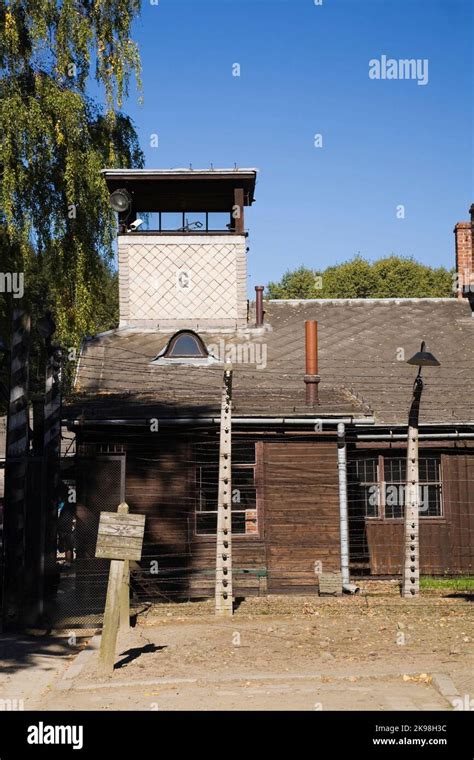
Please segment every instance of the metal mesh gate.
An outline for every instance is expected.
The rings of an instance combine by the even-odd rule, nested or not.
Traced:
[[[71,521],[71,536],[67,535],[68,527],[59,538],[59,550],[72,545],[73,558],[71,562],[67,562],[67,555],[62,551],[58,557],[58,585],[51,613],[53,628],[90,628],[99,627],[102,623],[106,594],[110,561],[95,559],[95,550],[100,512],[105,511],[116,511],[119,503],[124,500],[125,456],[105,456],[92,459],[81,458],[78,462],[77,477],[77,492],[80,496],[75,512],[75,519]]]

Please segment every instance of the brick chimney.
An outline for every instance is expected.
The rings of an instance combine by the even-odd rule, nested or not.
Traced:
[[[458,298],[468,297],[472,303],[474,296],[474,203],[470,208],[470,213],[471,221],[461,222],[457,223],[454,228],[456,256],[457,288],[457,294]]]

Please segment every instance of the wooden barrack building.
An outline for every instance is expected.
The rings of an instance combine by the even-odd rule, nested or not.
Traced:
[[[259,289],[255,303],[247,300],[247,235],[244,217],[254,198],[257,170],[106,170],[105,177],[111,192],[126,190],[130,208],[122,216],[119,236],[120,328],[85,341],[78,366],[74,395],[66,407],[67,424],[77,437],[76,563],[92,559],[99,512],[126,500],[131,510],[147,515],[143,560],[133,568],[132,577],[136,594],[162,600],[214,595],[220,393],[224,366],[232,362],[232,522],[234,595],[307,592],[317,588],[319,572],[341,569],[341,462],[345,460],[349,521],[349,565],[352,576],[397,576],[401,573],[407,418],[415,375],[406,361],[425,339],[442,366],[426,370],[420,421],[420,561],[422,574],[472,574],[474,514],[474,402],[468,387],[474,363],[474,321],[468,292],[449,299],[363,299],[262,301]],[[456,228],[458,259],[472,264],[472,226],[461,222]],[[309,375],[305,323],[317,324],[317,357]],[[142,215],[148,227],[135,223]]]

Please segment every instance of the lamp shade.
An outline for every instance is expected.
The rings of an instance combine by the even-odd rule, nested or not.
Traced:
[[[116,189],[110,196],[110,203],[114,211],[119,213],[123,213],[130,209],[132,199],[130,193],[125,189]]]
[[[411,357],[407,362],[408,364],[413,365],[420,367],[427,366],[440,366],[440,362],[433,356],[433,354],[425,350],[425,343],[423,342],[420,350]]]

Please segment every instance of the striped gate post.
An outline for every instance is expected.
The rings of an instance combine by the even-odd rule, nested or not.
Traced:
[[[60,372],[60,349],[48,342],[48,355],[46,367],[44,407],[44,417],[43,476],[42,531],[43,559],[41,570],[43,578],[43,598],[40,603],[40,616],[46,612],[49,617],[50,610],[45,611],[45,604],[52,601],[54,589],[54,580],[56,573],[57,549],[57,498],[59,490],[60,474],[61,411]]]
[[[231,413],[232,391],[232,370],[226,370],[224,374],[224,384],[222,393],[220,439],[217,523],[216,560],[215,609],[216,615],[233,616],[232,554],[232,535],[231,512],[232,496],[231,473]]]
[[[406,598],[419,596],[420,555],[419,548],[419,470],[418,447],[418,427],[409,426],[407,444],[407,465],[404,525],[404,559],[402,573],[402,595]]]
[[[419,523],[419,411],[423,385],[420,366],[414,385],[412,402],[410,408],[408,426],[406,483],[404,521],[404,554],[402,566],[402,597],[407,598],[419,596],[420,560]],[[424,343],[421,349],[424,350]]]
[[[4,561],[2,618],[4,627],[15,626],[21,621],[24,591],[25,571],[25,523],[27,491],[27,462],[29,446],[28,393],[29,375],[29,357],[31,317],[22,310],[15,309],[13,313],[11,357],[10,387],[7,430],[5,477],[4,538],[3,557]]]

